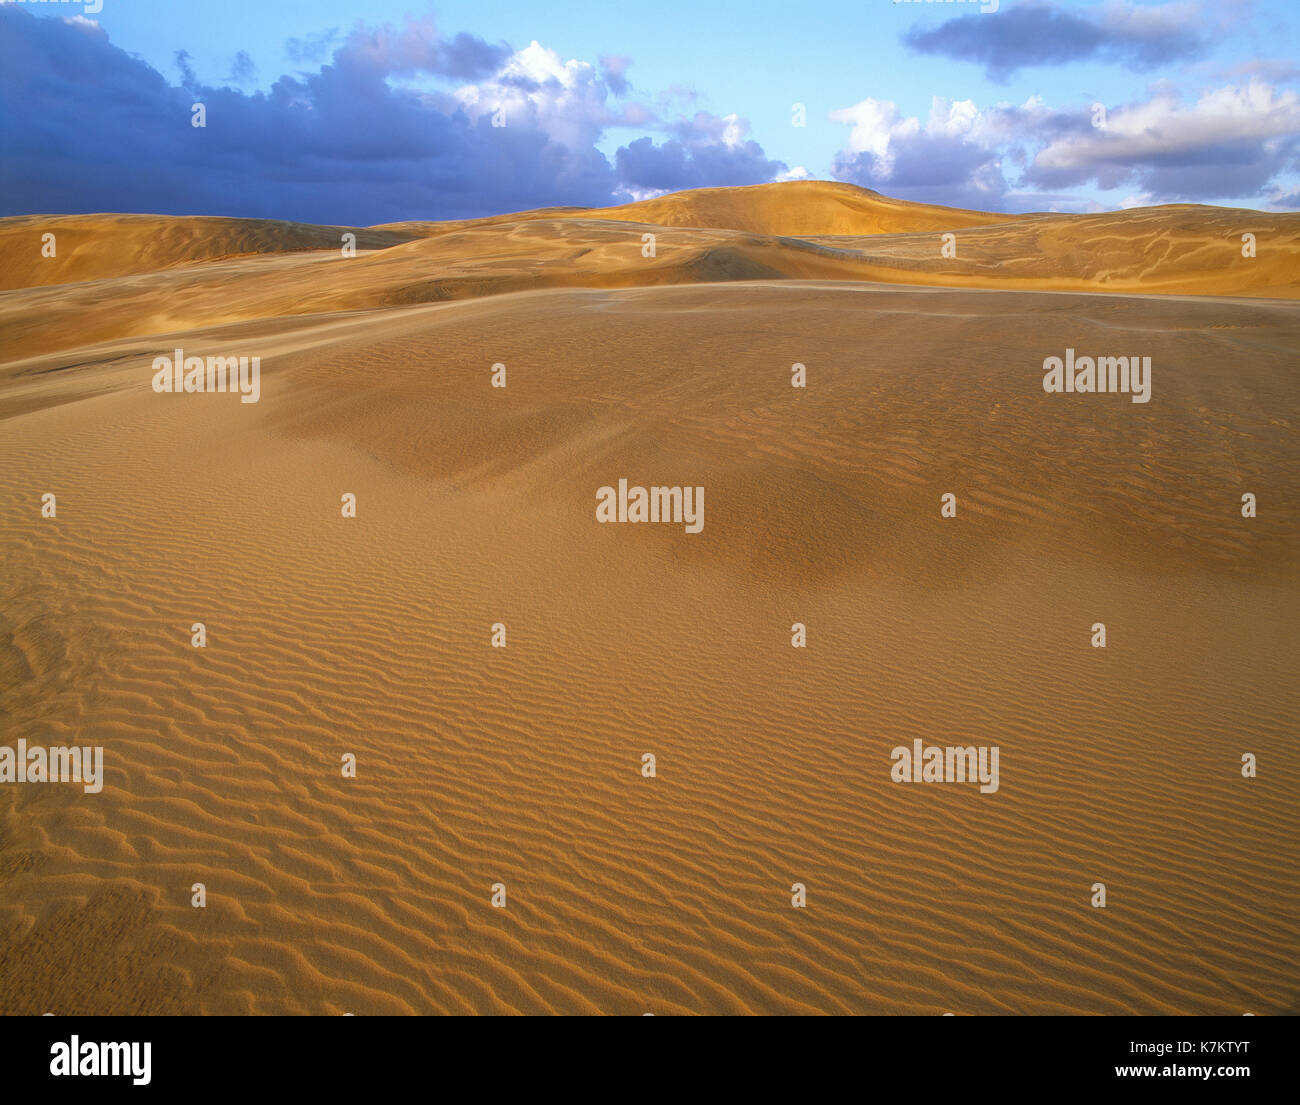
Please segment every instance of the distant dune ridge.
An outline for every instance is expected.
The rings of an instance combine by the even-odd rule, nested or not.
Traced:
[[[683,193],[602,211],[562,208],[469,221],[360,228],[146,215],[27,216],[0,226],[0,745],[103,747],[102,786],[0,784],[0,1013],[511,1013],[1282,1014],[1300,1010],[1300,779],[1294,767],[1300,693],[1293,629],[1299,616],[1300,216],[1179,205],[1101,215],[997,215],[904,203],[843,184],[793,183]],[[1145,397],[1043,391],[1044,358],[1141,356]],[[256,399],[152,388],[158,358],[174,383],[190,356],[257,359]],[[989,749],[997,783],[927,785],[891,760],[902,749]],[[673,524],[608,524],[641,487]]]
[[[65,313],[74,311],[95,334],[121,334],[239,319],[429,302],[548,287],[621,287],[754,279],[828,279],[983,288],[1296,297],[1300,288],[1300,216],[1182,205],[1091,215],[1003,215],[907,203],[847,184],[802,181],[748,187],[695,190],[609,209],[551,209],[448,223],[402,223],[370,228],[321,227],[263,220],[133,215],[33,216],[0,219],[0,288],[12,290],[91,282],[95,287],[59,292],[57,304],[37,291],[5,300],[0,310],[11,357],[58,349]],[[320,267],[340,256],[342,234],[355,234],[356,265]],[[60,243],[54,259],[31,247],[47,232]],[[1256,236],[1256,256],[1243,257],[1243,233]],[[656,235],[654,257],[643,256],[643,233]],[[956,256],[943,256],[943,233],[951,233]],[[165,283],[168,315],[158,313]]]

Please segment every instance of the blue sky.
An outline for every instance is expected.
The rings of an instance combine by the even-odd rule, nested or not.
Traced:
[[[314,2],[127,0],[34,3],[0,3],[0,214],[107,210],[244,215],[359,224],[410,218],[457,218],[554,204],[603,205],[689,187],[808,177],[845,180],[907,199],[995,210],[1099,210],[1146,203],[1199,202],[1288,210],[1300,207],[1300,9],[1295,1],[984,0],[980,2],[647,3],[639,4],[318,0]],[[205,104],[207,127],[191,127],[192,103]],[[794,126],[795,104],[804,104],[806,125]]]

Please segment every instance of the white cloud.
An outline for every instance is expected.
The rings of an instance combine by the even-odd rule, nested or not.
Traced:
[[[1254,78],[1246,86],[1228,86],[1205,93],[1195,105],[1187,109],[1173,95],[1160,95],[1146,102],[1110,112],[1105,128],[1062,137],[1046,145],[1035,157],[1034,166],[1042,171],[1085,170],[1098,164],[1131,165],[1159,157],[1187,153],[1224,144],[1259,143],[1267,153],[1276,151],[1276,140],[1300,135],[1300,95],[1291,90],[1277,94],[1269,84]]]
[[[595,66],[578,60],[563,61],[558,53],[533,40],[529,46],[512,54],[491,80],[461,86],[453,93],[471,119],[493,114],[501,108],[507,127],[514,121],[527,121],[545,134],[552,141],[570,148],[589,146],[597,140],[603,127],[619,121],[617,115],[606,108],[607,88]]]
[[[1257,204],[1294,190],[1283,181],[1300,170],[1300,94],[1256,79],[1209,89],[1190,105],[1166,81],[1152,84],[1144,101],[1111,107],[1104,127],[1094,127],[1091,103],[1058,110],[1034,95],[1018,106],[1004,103],[982,108],[971,101],[933,97],[927,118],[904,114],[896,102],[871,98],[828,114],[851,130],[833,165],[837,177],[911,199],[968,206],[997,206],[1001,201],[1022,207],[1035,188],[1050,203],[1066,202],[1064,189],[1093,184],[1105,189],[1127,187],[1137,203],[1230,199]],[[1009,183],[1003,175],[1008,165],[1020,176]]]
[[[866,98],[853,106],[831,111],[828,116],[831,121],[847,124],[852,127],[846,148],[847,152],[854,154],[870,153],[875,158],[888,161],[891,143],[897,139],[919,133],[920,123],[916,117],[903,118],[895,101]]]
[[[812,175],[804,166],[797,166],[777,174],[774,180],[778,182],[812,179]]]

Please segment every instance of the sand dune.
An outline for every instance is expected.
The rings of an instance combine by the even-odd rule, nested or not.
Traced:
[[[450,224],[407,224],[356,231],[359,254],[344,258],[339,243],[346,228],[263,222],[142,216],[29,217],[0,220],[0,269],[25,286],[0,297],[4,356],[19,359],[116,338],[260,318],[395,306],[554,287],[620,288],[755,279],[846,280],[978,288],[1296,297],[1300,288],[1300,216],[1177,206],[1099,215],[999,216],[900,203],[848,185],[795,182],[741,189],[710,189],[602,211],[544,211]],[[55,259],[41,258],[41,236],[50,231],[60,244]],[[943,257],[941,231],[955,234],[956,257]],[[1257,257],[1242,257],[1242,234],[1255,234]],[[654,235],[654,256],[646,256],[645,234]]]
[[[296,232],[167,246],[143,269],[0,295],[0,709],[4,742],[103,744],[105,790],[0,786],[0,1013],[1295,1013],[1300,1002],[1295,747],[1300,695],[1292,633],[1300,606],[1295,279],[1295,217],[1184,209],[953,224],[989,290],[962,286],[954,262],[930,258],[932,208],[868,239],[873,198],[831,188],[845,208],[785,214],[760,190],[649,201],[644,222],[553,212],[441,229],[386,227],[404,241],[345,260]],[[1153,357],[1153,400],[1043,393],[1041,360],[1068,347]],[[596,524],[595,489],[620,478],[707,487],[705,528]],[[150,360],[175,348],[261,357],[261,400],[152,392]],[[1001,789],[892,783],[890,749],[917,740],[1001,747]],[[1217,277],[1240,297],[1086,294],[1071,285],[1207,289],[1237,227],[1261,227],[1258,268]],[[141,227],[81,219],[131,254],[148,235]],[[656,257],[641,257],[641,229],[658,227]],[[1259,517],[1241,518],[1241,492],[1258,495]],[[794,361],[808,365],[808,389],[789,386]],[[791,883],[807,885],[808,909],[791,909]],[[1093,882],[1107,883],[1107,909],[1089,907]],[[790,647],[793,622],[808,625],[809,648]],[[493,363],[508,365],[507,389],[488,386]],[[1259,756],[1259,778],[1240,777],[1245,751]],[[357,518],[340,517],[341,493],[358,495]],[[1108,624],[1107,649],[1088,644],[1095,621]],[[44,492],[58,494],[57,519],[40,518]],[[190,647],[192,622],[207,624],[207,648]],[[657,754],[658,778],[640,776],[642,753]],[[940,518],[940,495],[952,491],[959,516]]]
[[[0,290],[72,283],[155,272],[186,263],[310,250],[338,250],[343,232],[354,233],[358,249],[380,249],[409,240],[413,236],[393,230],[318,226],[273,220],[114,214],[67,216],[23,216],[0,219],[0,256],[5,259],[0,271]],[[45,234],[55,234],[55,255],[47,257],[43,250]]]
[[[821,181],[796,181],[776,184],[695,189],[610,208],[553,208],[480,220],[445,223],[424,222],[387,224],[379,229],[428,235],[440,232],[440,228],[457,229],[535,218],[562,217],[651,224],[680,228],[737,230],[767,236],[855,235],[938,230],[993,224],[1025,216],[1010,216],[902,201],[850,184]]]

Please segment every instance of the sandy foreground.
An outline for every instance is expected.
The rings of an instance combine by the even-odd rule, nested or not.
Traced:
[[[0,745],[102,745],[105,786],[0,784],[0,1013],[505,1013],[1272,1014],[1300,1012],[1298,584],[1300,217],[1182,206],[1099,216],[1000,216],[902,204],[848,186],[795,184],[674,196],[607,212],[549,211],[478,222],[357,229],[359,255],[339,256],[340,228],[154,216],[33,216],[0,223],[0,638]],[[704,527],[597,523],[596,489],[619,482],[705,487]],[[1152,357],[1151,397],[1044,393],[1042,361],[1066,352]],[[175,350],[260,357],[260,396],[155,393],[151,362]],[[892,781],[891,750],[914,742],[1000,748],[1000,788]],[[1240,256],[1243,232],[1258,234],[1258,257]],[[39,257],[48,230],[60,255]]]

